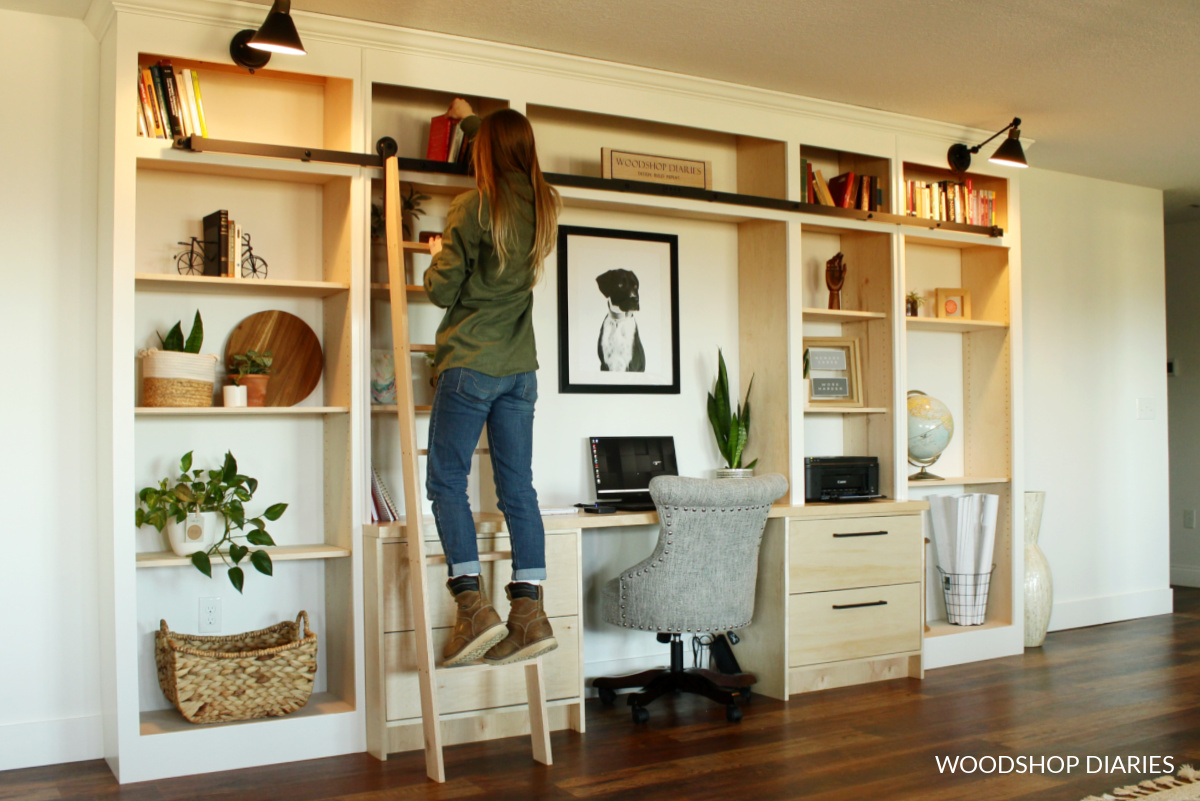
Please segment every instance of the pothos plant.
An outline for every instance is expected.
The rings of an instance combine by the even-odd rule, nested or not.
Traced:
[[[708,394],[708,416],[713,429],[719,451],[730,469],[743,469],[742,459],[745,446],[747,442],[750,423],[750,410],[749,399],[753,383],[752,377],[746,393],[745,403],[736,405],[736,411],[731,405],[727,372],[722,353],[719,349],[719,369],[714,391]],[[743,467],[751,470],[759,460],[755,460]]]
[[[238,473],[236,460],[230,451],[226,453],[222,467],[214,470],[193,469],[191,450],[180,459],[181,476],[174,480],[163,478],[157,487],[144,487],[138,494],[139,503],[136,513],[136,526],[153,525],[160,533],[170,519],[182,523],[189,512],[218,512],[224,520],[224,534],[209,550],[191,554],[192,565],[211,579],[213,554],[229,566],[228,577],[237,592],[242,592],[245,576],[240,565],[248,555],[250,564],[261,573],[269,576],[274,573],[270,554],[263,550],[253,550],[238,540],[257,546],[270,546],[275,544],[266,527],[266,521],[277,521],[287,509],[287,503],[272,504],[261,516],[246,518],[245,504],[252,500],[258,486],[257,479]]]

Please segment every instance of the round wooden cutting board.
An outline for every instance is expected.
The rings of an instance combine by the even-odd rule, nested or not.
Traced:
[[[319,338],[301,318],[279,309],[252,314],[240,322],[230,335],[225,351],[225,365],[230,365],[232,355],[254,350],[260,353],[271,352],[273,359],[265,403],[268,407],[293,406],[307,398],[317,386],[322,376],[323,366],[323,355]]]

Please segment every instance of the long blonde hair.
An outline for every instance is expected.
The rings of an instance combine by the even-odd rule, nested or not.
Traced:
[[[532,127],[526,117],[516,110],[504,109],[485,116],[474,140],[472,159],[477,186],[481,194],[488,202],[491,217],[487,222],[500,263],[501,272],[514,255],[512,250],[516,236],[515,200],[505,177],[508,173],[519,172],[529,177],[533,193],[535,220],[535,234],[531,250],[528,254],[535,284],[542,278],[544,260],[556,246],[557,222],[560,203],[558,192],[546,182],[539,165]]]

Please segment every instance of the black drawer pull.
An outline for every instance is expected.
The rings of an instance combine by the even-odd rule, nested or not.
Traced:
[[[880,601],[838,605],[837,604],[831,605],[834,610],[848,609],[879,606],[886,605],[889,603],[884,600],[878,600]]]
[[[851,533],[835,533],[831,536],[835,538],[858,537],[873,536],[885,536],[890,532],[886,531],[859,532]]]

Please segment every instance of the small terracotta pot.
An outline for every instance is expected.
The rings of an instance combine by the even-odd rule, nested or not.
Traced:
[[[247,405],[250,407],[261,407],[265,406],[265,402],[267,390],[267,383],[269,379],[270,375],[253,374],[249,374],[239,378],[239,385],[246,387],[247,393]]]

